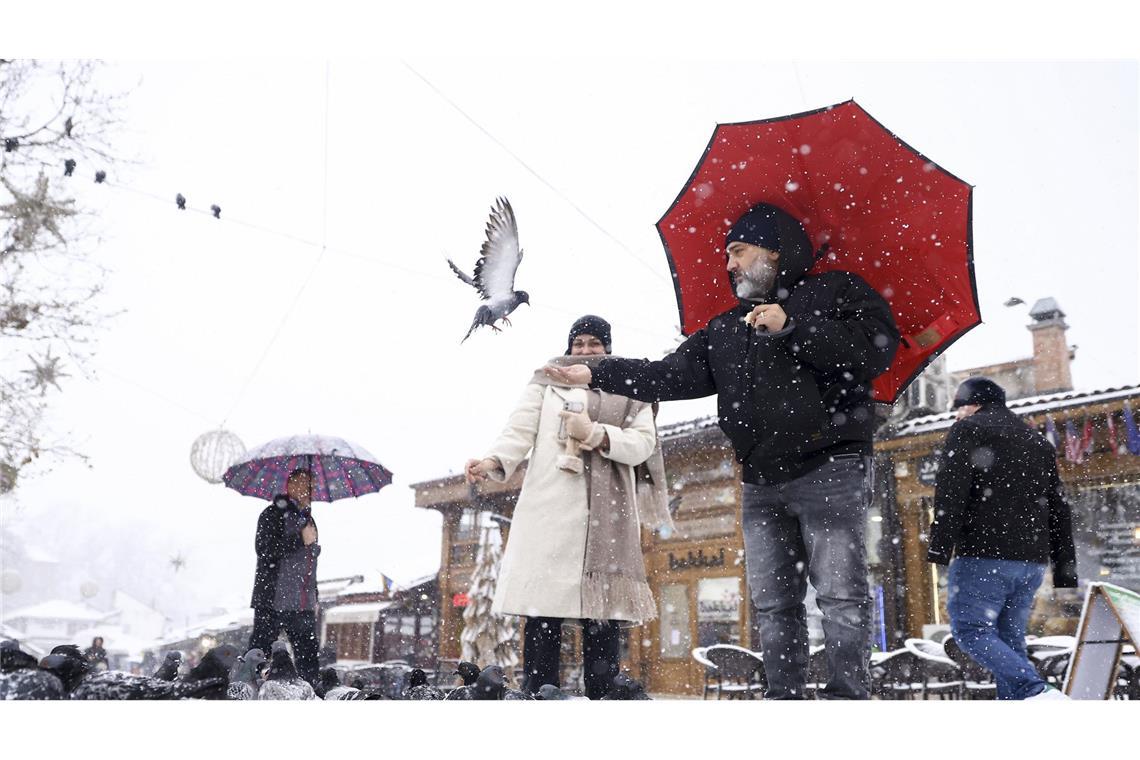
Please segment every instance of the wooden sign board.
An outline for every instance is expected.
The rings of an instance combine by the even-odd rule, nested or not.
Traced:
[[[1064,692],[1073,699],[1094,700],[1111,698],[1116,680],[1122,648],[1125,642],[1140,643],[1140,594],[1109,583],[1089,583],[1077,634],[1077,644],[1066,675]]]

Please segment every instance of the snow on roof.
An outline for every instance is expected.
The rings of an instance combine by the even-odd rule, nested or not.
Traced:
[[[666,425],[659,427],[658,431],[661,439],[666,440],[683,436],[697,431],[706,429],[717,426],[718,422],[718,417],[714,415],[704,417],[695,419]]]
[[[325,622],[329,624],[358,623],[370,623],[378,621],[380,612],[392,606],[393,602],[389,601],[382,602],[370,602],[339,605],[328,609],[325,613],[324,618]]]
[[[244,627],[252,626],[254,614],[252,608],[246,607],[228,611],[224,613],[198,622],[188,627],[175,630],[158,640],[151,642],[147,648],[153,650],[208,634],[215,634]]]
[[[97,622],[106,618],[115,612],[101,612],[85,605],[61,599],[57,599],[26,607],[11,612],[4,616],[5,621],[21,619],[43,619],[85,621]]]
[[[1049,411],[1058,411],[1068,408],[1140,396],[1140,385],[1083,392],[1078,390],[1027,397],[1013,400],[1008,403],[1009,409],[1020,415],[1026,415]],[[892,437],[897,438],[949,428],[955,422],[955,412],[949,411],[915,418],[906,421],[897,426]]]

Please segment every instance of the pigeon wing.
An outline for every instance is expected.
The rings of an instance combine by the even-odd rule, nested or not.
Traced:
[[[478,287],[474,279],[458,268],[451,259],[447,259],[447,263],[451,269],[461,281],[470,286],[478,289]]]
[[[515,275],[522,258],[522,252],[519,246],[517,224],[512,207],[506,198],[499,198],[491,213],[486,230],[486,239],[481,248],[481,255],[476,265],[474,275],[475,284],[484,300],[499,301],[510,298],[514,290]]]

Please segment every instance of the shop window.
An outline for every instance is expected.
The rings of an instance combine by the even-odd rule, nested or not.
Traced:
[[[691,648],[690,617],[688,587],[683,584],[669,584],[661,587],[660,596],[659,628],[660,634],[660,651],[662,659],[681,659],[689,657]]]
[[[741,642],[740,609],[741,602],[740,579],[736,577],[702,578],[698,583],[697,599],[698,613],[698,646],[710,646],[716,644],[731,644],[739,646]]]

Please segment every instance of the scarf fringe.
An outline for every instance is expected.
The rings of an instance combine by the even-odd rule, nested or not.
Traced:
[[[581,583],[582,604],[582,617],[597,620],[622,620],[640,624],[657,618],[657,611],[649,586],[646,581],[619,575],[596,573],[585,573]]]

